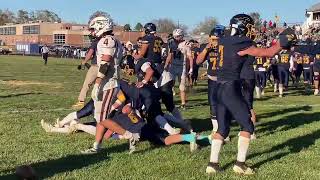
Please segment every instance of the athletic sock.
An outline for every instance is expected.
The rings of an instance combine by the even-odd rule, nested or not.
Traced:
[[[127,131],[126,130],[124,134],[123,135],[123,136],[125,139],[129,139],[133,137],[131,136],[133,136],[131,132]]]
[[[217,139],[213,139],[212,142],[211,147],[210,162],[213,163],[218,163],[219,161],[219,155],[223,142],[223,140]]]
[[[192,143],[190,142],[195,142],[195,134],[185,134],[183,135],[182,136],[182,141]]]
[[[215,132],[217,132],[218,128],[218,121],[215,119],[211,119],[213,128],[214,133]]]
[[[164,114],[163,117],[167,120],[176,124],[180,127],[189,132],[191,132],[192,129],[188,122],[182,119],[179,119],[173,116],[168,114]]]
[[[77,117],[77,113],[75,112],[71,112],[73,113],[68,114],[64,119],[59,122],[59,126],[61,126],[61,127],[67,124],[69,124],[72,120],[79,119]]]
[[[238,150],[237,161],[241,162],[245,162],[246,161],[246,157],[248,150],[250,142],[250,138],[242,137],[244,136],[239,136],[238,143]]]
[[[76,127],[77,130],[79,130],[83,131],[92,135],[95,135],[96,133],[96,127],[91,125],[77,124]]]
[[[95,149],[100,149],[101,147],[101,143],[97,142],[94,142],[93,147]]]
[[[161,128],[165,130],[171,135],[176,134],[175,131],[175,129],[169,124],[168,123],[166,119],[162,116],[158,115],[155,119],[156,119],[156,121],[160,127]]]

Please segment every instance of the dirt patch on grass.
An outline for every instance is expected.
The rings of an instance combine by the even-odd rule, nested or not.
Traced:
[[[43,82],[33,81],[29,81],[13,80],[9,80],[5,81],[1,81],[1,83],[12,86],[28,86],[32,85],[49,86],[57,87],[62,87],[62,84],[60,83],[55,83]]]

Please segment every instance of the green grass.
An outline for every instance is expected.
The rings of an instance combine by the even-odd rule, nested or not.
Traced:
[[[81,155],[80,151],[90,146],[93,142],[93,136],[83,133],[67,135],[45,133],[39,123],[42,118],[52,123],[58,117],[63,117],[71,111],[70,107],[76,100],[85,75],[85,71],[78,71],[75,66],[79,63],[74,60],[56,59],[50,58],[48,66],[44,66],[39,57],[0,56],[0,126],[0,179],[14,179],[14,170],[17,165],[30,164],[36,171],[41,179],[211,179],[319,179],[320,175],[320,114],[319,97],[304,94],[303,89],[289,91],[289,95],[281,99],[268,89],[266,97],[255,102],[255,108],[260,122],[257,128],[258,139],[252,142],[247,162],[256,168],[256,175],[248,177],[235,175],[232,171],[232,165],[236,159],[238,126],[234,125],[231,132],[232,142],[224,146],[221,153],[221,165],[225,171],[220,174],[210,177],[205,174],[205,169],[209,159],[210,147],[205,147],[194,153],[189,153],[189,145],[175,145],[168,147],[154,147],[147,142],[139,144],[137,154],[127,155],[127,141],[110,141],[104,143],[104,152],[100,154],[87,156]],[[189,103],[190,108],[184,112],[184,117],[190,120],[197,131],[209,134],[211,127],[207,102],[206,84],[204,80],[190,95]]]

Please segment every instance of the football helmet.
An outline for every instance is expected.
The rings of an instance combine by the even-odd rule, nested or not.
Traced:
[[[255,39],[255,33],[254,22],[253,18],[246,14],[238,14],[231,18],[230,22],[231,36],[238,36],[243,37],[241,36],[246,36],[252,39]]]
[[[109,31],[113,31],[113,26],[114,26],[113,22],[110,18],[102,17],[104,16],[99,16],[90,21],[89,25],[89,29],[92,29],[94,32],[95,36],[99,37],[103,35],[102,34]]]
[[[224,36],[225,27],[222,25],[216,25],[211,31],[209,35],[209,36],[213,36],[220,37]]]
[[[180,36],[180,37],[184,37],[184,31],[181,29],[175,29],[173,32],[173,37],[176,38]]]
[[[154,34],[156,31],[156,25],[152,23],[147,23],[146,25],[145,23],[144,29],[146,34]]]

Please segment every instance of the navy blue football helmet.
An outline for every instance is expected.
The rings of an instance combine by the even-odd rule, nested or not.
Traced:
[[[225,26],[221,25],[217,25],[211,30],[210,35],[211,36],[221,37],[224,36],[225,32]]]
[[[146,25],[145,23],[144,29],[146,34],[155,33],[156,31],[156,25],[152,23],[147,23]]]
[[[252,39],[256,38],[255,37],[254,21],[252,17],[246,14],[238,14],[231,18],[230,22],[231,36],[238,36],[243,37],[241,36],[246,36]]]

